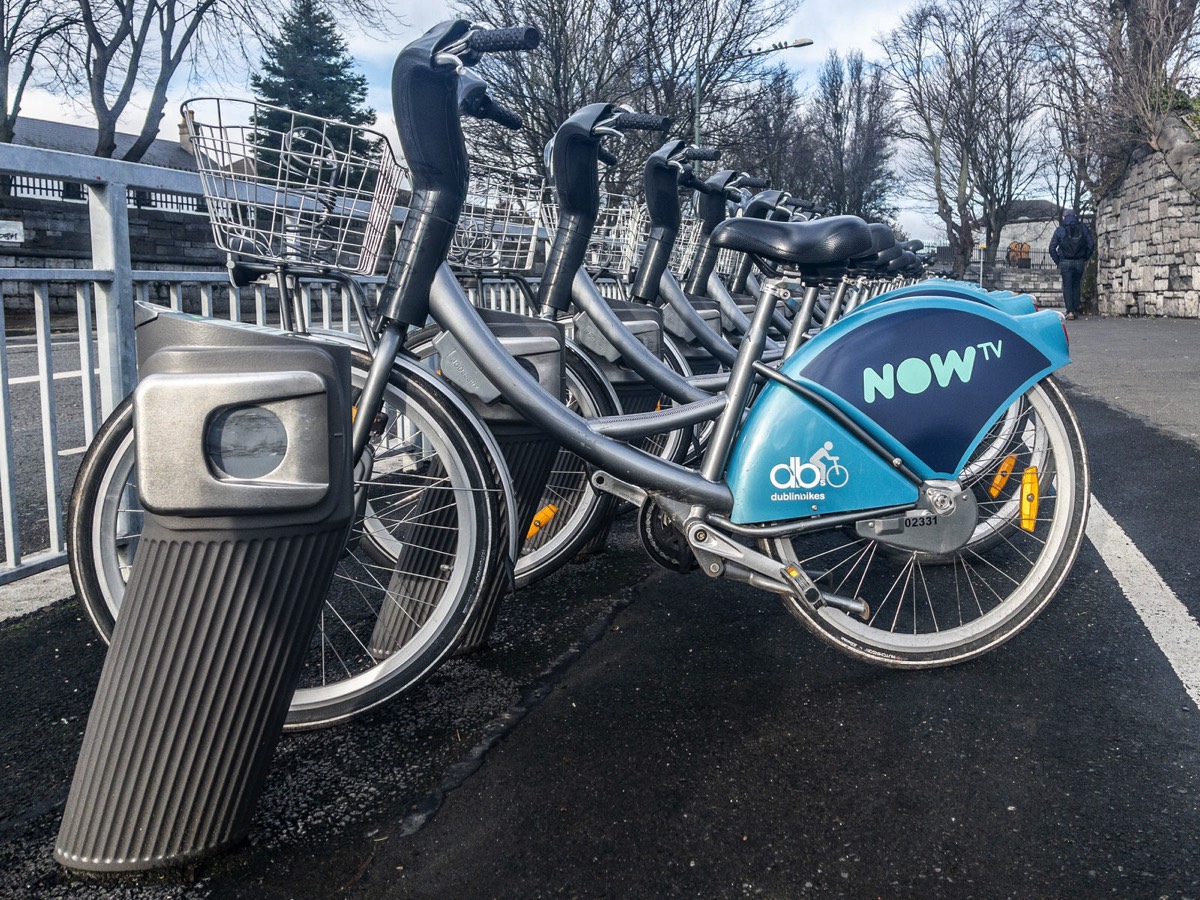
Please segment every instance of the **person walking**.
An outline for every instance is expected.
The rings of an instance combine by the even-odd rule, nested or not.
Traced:
[[[1083,275],[1088,260],[1095,251],[1096,244],[1094,236],[1086,224],[1080,221],[1073,209],[1067,208],[1062,211],[1062,222],[1053,234],[1049,247],[1049,254],[1061,273],[1067,319],[1076,319],[1081,302],[1081,291]]]

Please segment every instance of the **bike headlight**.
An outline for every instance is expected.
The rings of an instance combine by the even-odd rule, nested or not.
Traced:
[[[205,436],[205,450],[208,461],[218,474],[237,479],[254,479],[264,477],[279,468],[287,454],[288,440],[286,427],[276,414],[260,406],[242,406],[224,410],[211,420]]]

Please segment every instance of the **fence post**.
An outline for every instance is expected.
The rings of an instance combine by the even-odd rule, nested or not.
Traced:
[[[97,283],[96,300],[97,339],[100,359],[100,394],[102,414],[105,418],[136,386],[136,371],[133,314],[133,293],[128,214],[127,187],[124,183],[108,182],[89,184],[89,207],[93,268],[112,271],[111,281]]]

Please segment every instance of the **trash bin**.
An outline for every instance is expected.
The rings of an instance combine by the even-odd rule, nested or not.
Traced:
[[[266,330],[223,324],[139,305],[137,328],[140,383],[134,398],[138,488],[146,524],[91,712],[55,850],[55,859],[68,868],[100,872],[141,870],[191,863],[241,839],[249,827],[313,630],[353,515],[350,455],[349,350]]]

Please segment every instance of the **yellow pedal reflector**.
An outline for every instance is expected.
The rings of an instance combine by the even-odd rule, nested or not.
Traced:
[[[993,480],[989,489],[990,496],[994,498],[998,497],[1006,485],[1016,464],[1016,460],[1015,456],[1010,455],[1003,460]]]
[[[1039,504],[1039,484],[1037,466],[1025,468],[1022,478],[1020,512],[1022,529],[1032,533],[1035,529]]]
[[[527,540],[532,539],[543,527],[549,523],[558,511],[558,506],[554,504],[548,504],[537,512],[526,535]]]

